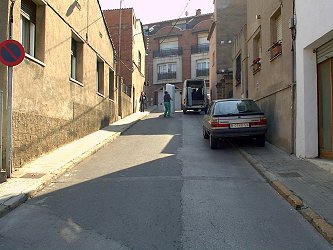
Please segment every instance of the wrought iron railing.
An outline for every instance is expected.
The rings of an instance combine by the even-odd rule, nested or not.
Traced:
[[[179,47],[180,48],[165,49],[157,51],[155,51],[153,52],[153,56],[154,58],[163,57],[177,56],[182,55],[183,49]]]
[[[172,79],[176,79],[176,72],[168,72],[166,73],[158,73],[158,80],[165,80]]]
[[[204,53],[210,52],[209,51],[209,45],[208,43],[206,44],[200,44],[192,45],[191,48],[191,54]]]
[[[196,71],[196,75],[197,77],[204,76],[209,76],[209,68],[205,68],[207,69],[197,69]]]

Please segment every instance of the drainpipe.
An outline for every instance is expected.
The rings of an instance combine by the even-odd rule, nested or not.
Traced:
[[[292,56],[292,77],[291,92],[292,104],[291,108],[292,116],[291,114],[292,136],[292,153],[296,154],[296,103],[296,52],[296,20],[295,1],[297,0],[293,0],[292,12],[292,18],[290,21],[289,27],[291,31],[292,39],[292,50],[291,48]]]

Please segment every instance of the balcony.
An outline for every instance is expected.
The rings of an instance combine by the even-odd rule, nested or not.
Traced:
[[[209,68],[204,68],[206,69],[197,69],[196,72],[196,77],[210,76],[209,75]]]
[[[153,57],[156,58],[167,57],[178,56],[182,55],[182,48],[173,48],[171,49],[165,49],[157,51],[154,51],[153,53]]]
[[[254,75],[260,71],[261,69],[261,58],[256,58],[255,60],[254,58],[252,65],[251,64],[253,75]]]
[[[279,41],[275,43],[273,43],[273,44],[269,49],[268,51],[270,51],[270,61],[272,61],[276,58],[282,54],[282,43],[283,42]]]
[[[210,52],[209,51],[209,45],[208,43],[206,44],[200,44],[192,45],[191,48],[191,54],[206,53]]]
[[[176,72],[169,72],[165,73],[158,73],[158,80],[167,80],[176,79]]]

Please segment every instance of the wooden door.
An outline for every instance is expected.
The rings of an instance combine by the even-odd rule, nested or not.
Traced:
[[[318,99],[319,103],[318,107],[319,119],[318,126],[319,124],[319,153],[320,157],[325,158],[333,159],[333,145],[333,111],[332,113],[333,99],[332,84],[333,82],[332,78],[333,66],[333,60],[332,58],[318,64]]]

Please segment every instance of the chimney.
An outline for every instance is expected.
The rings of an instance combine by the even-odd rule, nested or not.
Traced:
[[[197,9],[196,12],[196,16],[202,15],[201,14],[201,9]]]

